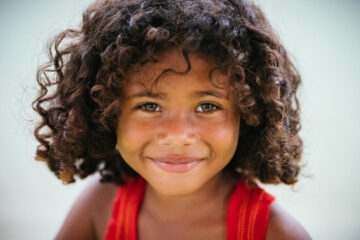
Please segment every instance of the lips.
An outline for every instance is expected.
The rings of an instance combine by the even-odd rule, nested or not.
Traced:
[[[196,158],[184,156],[182,157],[178,156],[174,157],[175,156],[168,156],[170,157],[165,157],[149,158],[153,163],[163,170],[167,172],[180,173],[184,173],[189,171],[197,166],[203,159],[204,158]]]
[[[162,162],[171,163],[175,164],[188,163],[201,160],[201,158],[190,157],[186,156],[167,156],[163,157],[159,157],[151,158],[151,159]]]

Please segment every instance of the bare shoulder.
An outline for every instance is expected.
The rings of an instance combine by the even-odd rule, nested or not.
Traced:
[[[93,189],[93,204],[96,205],[92,207],[92,217],[94,225],[96,236],[97,234],[97,239],[103,239],[105,234],[106,229],[108,225],[108,223],[111,218],[112,209],[114,200],[118,190],[118,185],[111,183],[100,183],[100,174],[97,174],[92,185],[89,187]]]
[[[302,225],[293,217],[275,202],[273,202],[270,206],[269,220],[266,235],[266,240],[295,240],[304,240],[311,239],[310,235],[306,231]]]
[[[112,202],[117,192],[117,185],[110,183],[100,183],[100,174],[96,173],[91,178],[89,183],[78,197],[72,206],[59,231],[55,239],[102,239],[106,229],[106,225],[111,215]]]

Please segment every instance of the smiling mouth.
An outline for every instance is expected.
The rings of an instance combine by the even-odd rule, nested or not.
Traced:
[[[156,159],[148,158],[150,160],[156,165],[163,170],[167,172],[176,173],[184,173],[189,171],[197,166],[203,159],[198,159],[190,161],[180,162],[167,162],[165,159],[160,161]]]

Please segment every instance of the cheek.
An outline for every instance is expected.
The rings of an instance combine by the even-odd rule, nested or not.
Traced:
[[[236,130],[231,126],[225,123],[223,124],[217,124],[209,125],[205,128],[204,133],[205,133],[212,139],[218,139],[217,141],[223,140],[222,141],[228,142],[231,140],[233,140],[235,133]]]
[[[214,152],[217,155],[225,156],[231,153],[237,146],[239,126],[238,121],[230,114],[212,120],[206,119],[199,119],[193,122],[193,130],[199,134],[199,140],[208,144],[212,147]],[[136,154],[145,146],[147,142],[150,142],[157,138],[153,135],[157,132],[157,127],[165,125],[160,121],[155,120],[149,121],[144,121],[144,119],[133,118],[124,116],[118,120],[117,138],[117,142],[120,153],[134,156]]]
[[[228,148],[232,148],[237,145],[238,135],[235,128],[231,126],[222,125],[220,126],[214,126],[206,131],[204,131],[205,136],[205,140],[208,139],[212,141],[214,147],[218,149],[222,149],[226,150]]]
[[[125,139],[128,141],[140,140],[143,139],[139,136],[143,136],[143,135],[145,131],[144,125],[141,125],[137,124],[133,121],[129,121],[127,122],[121,122],[119,125],[119,127],[117,132],[118,136],[118,138]]]
[[[226,159],[230,157],[231,158],[235,151],[237,146],[239,133],[239,121],[234,118],[230,118],[230,115],[229,118],[224,120],[220,122],[213,122],[215,123],[208,122],[201,126],[202,138],[207,143],[212,146],[215,156],[222,157]]]
[[[123,158],[127,160],[127,157],[132,157],[138,155],[137,150],[143,145],[146,140],[147,132],[148,131],[145,124],[139,124],[136,120],[124,117],[121,117],[118,122],[117,133],[117,143],[118,149]]]

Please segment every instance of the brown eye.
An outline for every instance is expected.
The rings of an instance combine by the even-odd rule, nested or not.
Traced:
[[[197,111],[202,112],[212,112],[220,109],[221,108],[216,105],[211,103],[203,103],[198,106],[201,108],[201,111],[197,110]]]
[[[155,112],[157,110],[158,106],[157,104],[153,103],[147,103],[137,106],[137,109],[139,109],[149,112]]]

